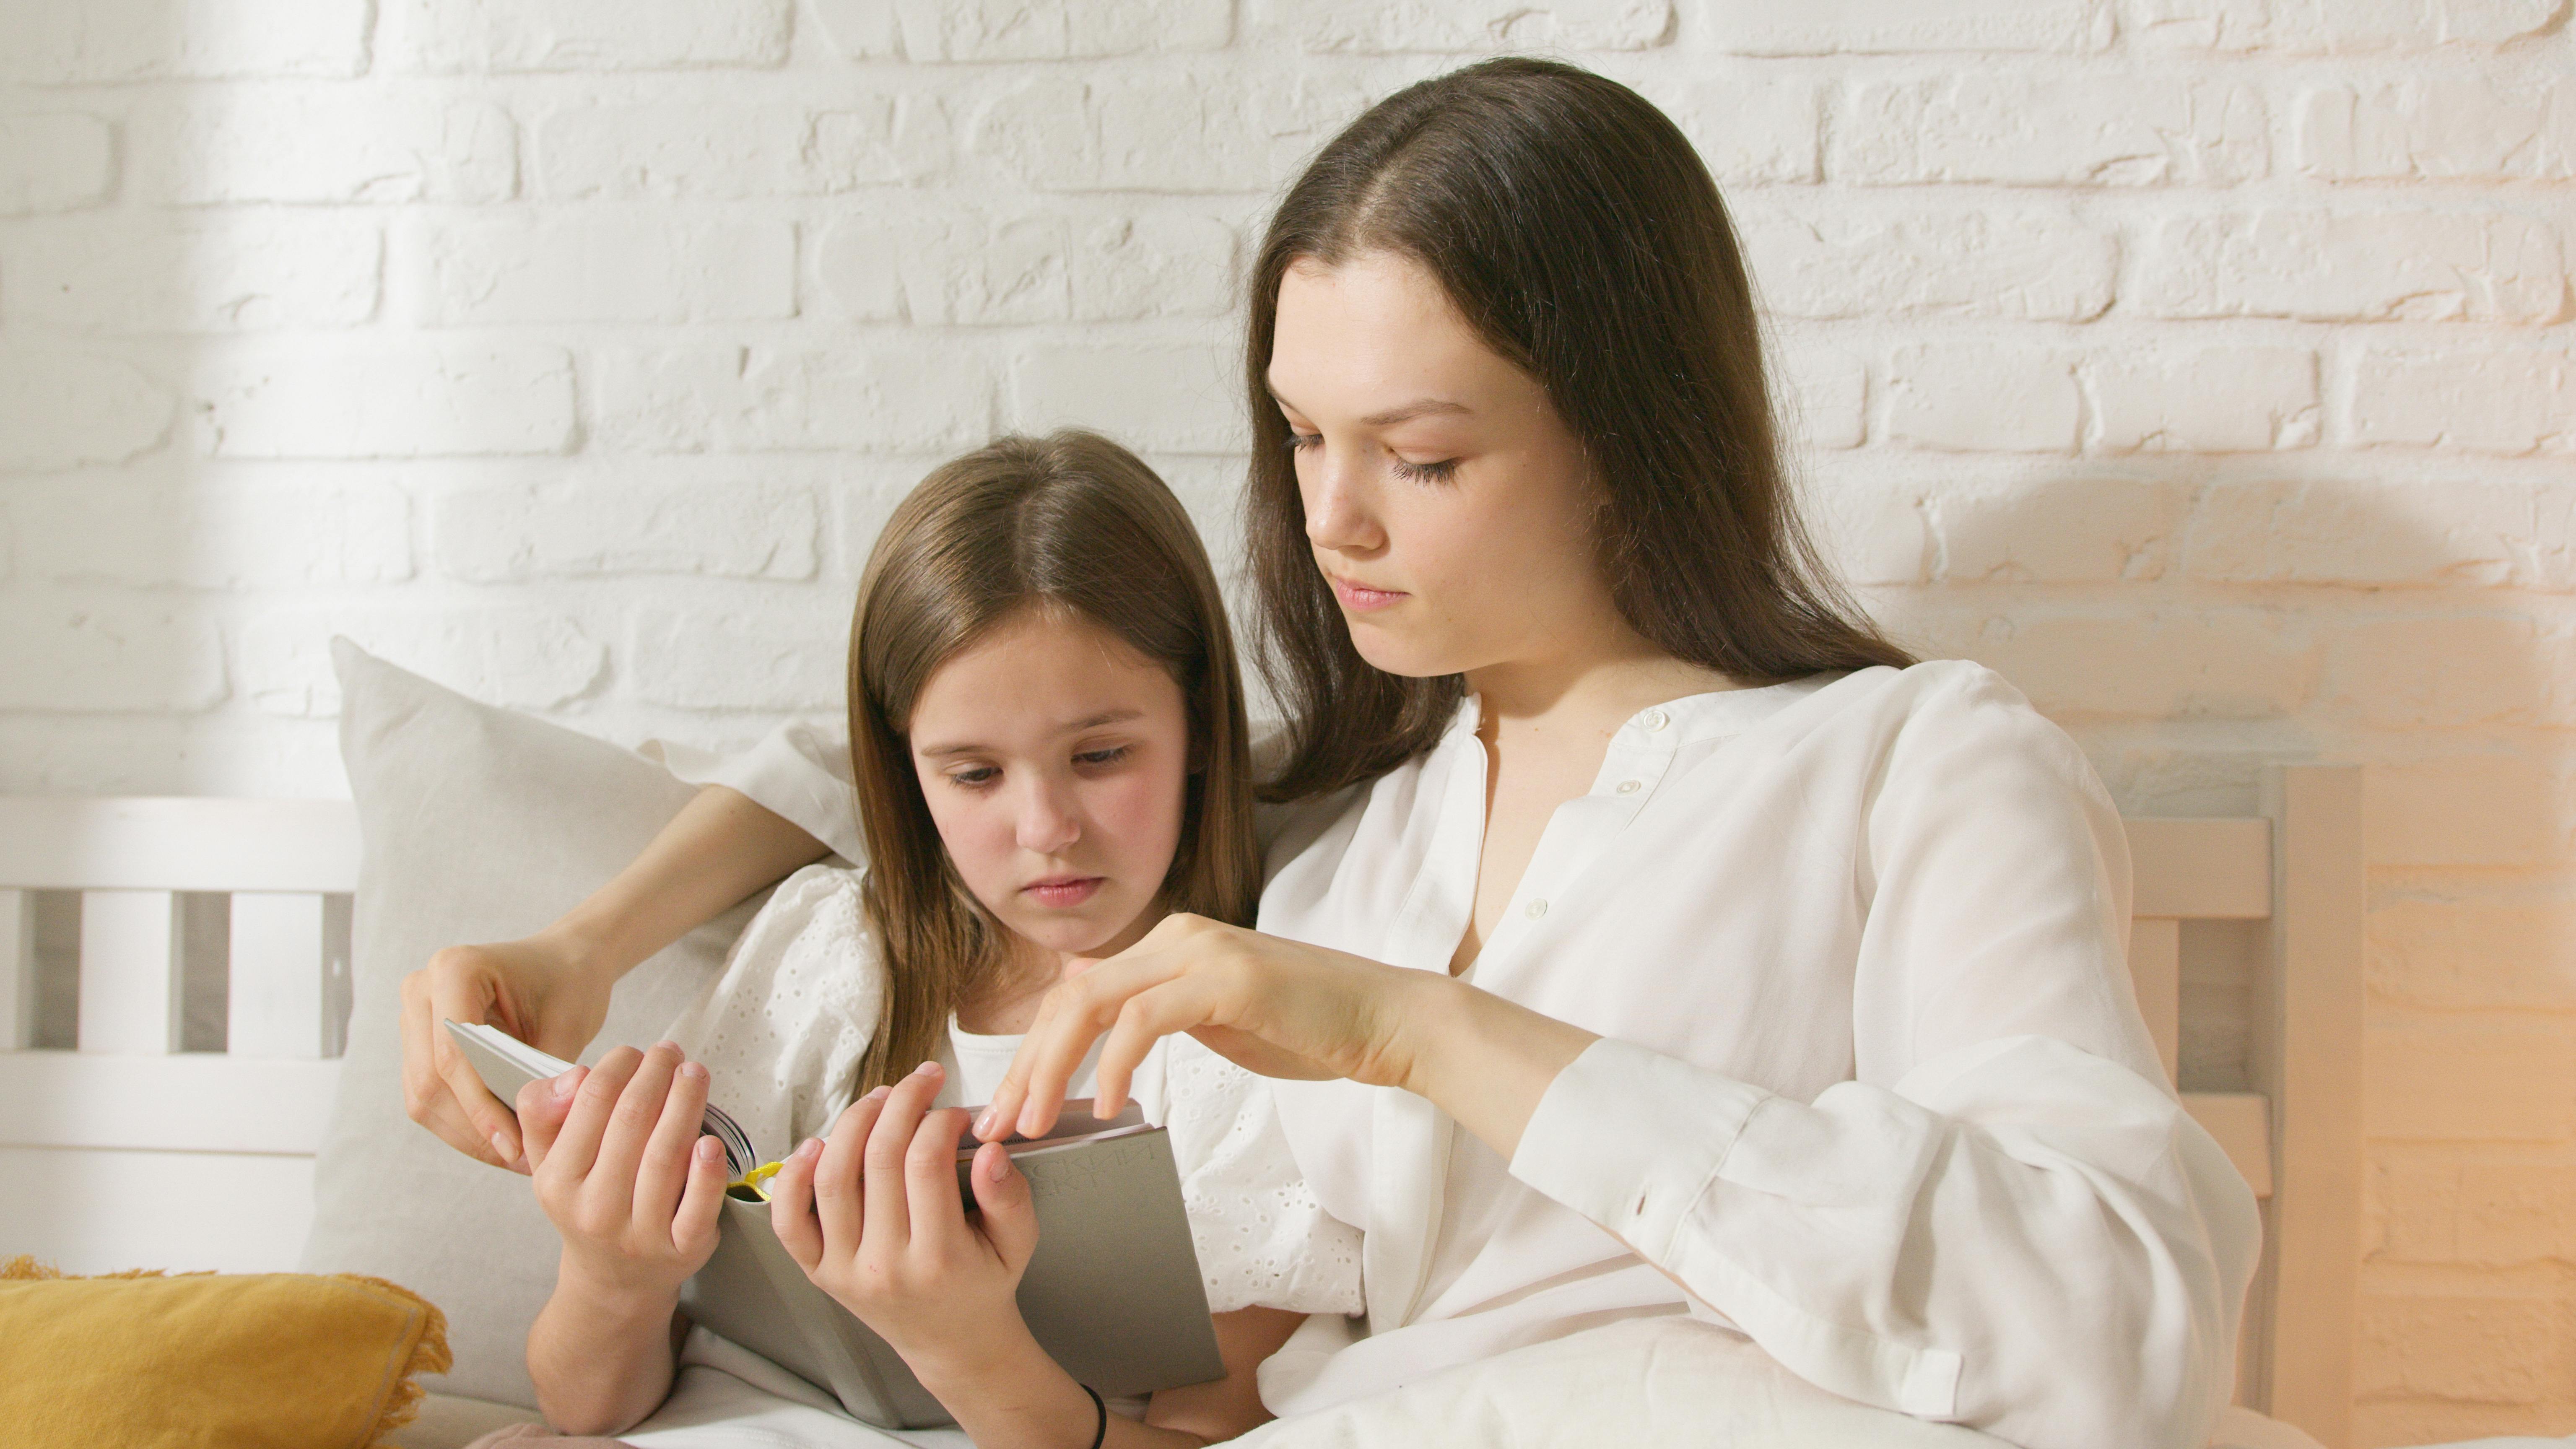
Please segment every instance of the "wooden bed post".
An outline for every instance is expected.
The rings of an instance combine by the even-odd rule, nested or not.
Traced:
[[[2278,904],[2273,916],[2273,974],[2254,992],[2253,1072],[2256,1088],[2271,1100],[2276,1166],[2267,1249],[2274,1256],[2268,1305],[2271,1340],[2261,1400],[2272,1416],[2299,1426],[2333,1449],[2346,1449],[2351,1434],[2362,1162],[2363,926],[2366,898],[2362,768],[2357,766],[2282,766],[2266,775],[2264,809],[2272,819]]]

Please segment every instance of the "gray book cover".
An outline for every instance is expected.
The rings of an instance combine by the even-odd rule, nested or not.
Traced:
[[[1069,1102],[1057,1130],[1045,1138],[1005,1143],[1031,1187],[1041,1235],[1016,1297],[1036,1341],[1074,1378],[1107,1396],[1126,1396],[1215,1379],[1223,1373],[1167,1133],[1144,1123],[1134,1107],[1108,1122],[1090,1118],[1087,1102]],[[695,1321],[831,1393],[853,1417],[882,1428],[918,1428],[953,1422],[892,1349],[804,1275],[770,1228],[768,1204],[739,1188],[727,1195],[715,1254],[682,1291],[682,1309]],[[558,1074],[570,1066],[491,1027],[444,1023],[488,1087],[508,1103],[524,1083]],[[726,1141],[730,1160],[741,1133],[711,1105],[708,1130]],[[966,1179],[974,1143],[962,1141],[957,1168],[963,1201],[974,1202]],[[736,1177],[755,1164],[741,1160],[732,1169]]]

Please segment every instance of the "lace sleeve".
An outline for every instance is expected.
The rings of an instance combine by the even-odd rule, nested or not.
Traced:
[[[1167,1038],[1168,1126],[1211,1310],[1220,1312],[1255,1305],[1309,1313],[1355,1314],[1362,1311],[1360,1231],[1324,1212],[1290,1153],[1266,1082],[1189,1038]]]

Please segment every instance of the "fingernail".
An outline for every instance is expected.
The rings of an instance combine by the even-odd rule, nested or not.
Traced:
[[[825,1145],[820,1137],[810,1137],[798,1146],[796,1156],[810,1160],[820,1156]]]
[[[936,1073],[941,1070],[937,1061],[923,1061],[911,1075],[924,1075]]]
[[[883,1099],[890,1094],[891,1086],[881,1085],[869,1091],[862,1100],[874,1101]]]
[[[655,1050],[666,1049],[675,1053],[682,1051],[677,1043],[666,1039],[655,1043]]]
[[[708,1075],[708,1070],[703,1064],[696,1062],[684,1062],[678,1070],[678,1076],[692,1080],[705,1080]]]
[[[489,1143],[495,1153],[505,1165],[516,1160],[517,1153],[503,1133],[496,1131],[489,1137]]]
[[[711,1164],[719,1160],[722,1154],[722,1145],[720,1140],[711,1135],[699,1138],[695,1146],[696,1155],[700,1160]]]
[[[972,1130],[976,1136],[981,1137],[989,1133],[994,1124],[996,1115],[994,1107],[987,1106],[975,1121]]]
[[[559,1074],[552,1079],[551,1084],[552,1095],[559,1098],[570,1095],[577,1087],[580,1076],[580,1070],[577,1066]]]

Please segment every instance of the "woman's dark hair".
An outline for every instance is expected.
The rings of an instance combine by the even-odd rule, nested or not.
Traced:
[[[1190,753],[1180,836],[1158,900],[1164,908],[1250,925],[1261,884],[1245,709],[1227,615],[1209,561],[1186,511],[1159,478],[1128,450],[1097,434],[1068,428],[1043,438],[1008,436],[935,468],[895,510],[866,564],[855,610],[848,667],[849,737],[860,819],[869,858],[861,900],[886,967],[887,992],[854,1090],[890,1084],[936,1053],[956,1005],[999,983],[1009,934],[966,889],[937,834],[906,739],[919,694],[942,665],[1027,609],[1047,610],[1094,624],[1169,673],[1185,697]]]
[[[1797,515],[1780,451],[1762,357],[1760,320],[1732,226],[1710,174],[1680,130],[1650,103],[1617,82],[1554,61],[1503,57],[1419,83],[1378,103],[1324,147],[1279,205],[1253,268],[1246,360],[1254,442],[1246,544],[1259,599],[1263,673],[1289,718],[1288,763],[1264,793],[1293,800],[1366,779],[1430,748],[1464,691],[1461,677],[1411,678],[1381,672],[1362,660],[1311,553],[1284,420],[1267,387],[1281,278],[1301,260],[1334,267],[1369,251],[1392,251],[1426,267],[1487,346],[1540,382],[1586,453],[1604,491],[1598,526],[1599,567],[1628,623],[1671,656],[1753,683],[1773,683],[1823,670],[1914,662],[1873,627],[1821,566]]]

